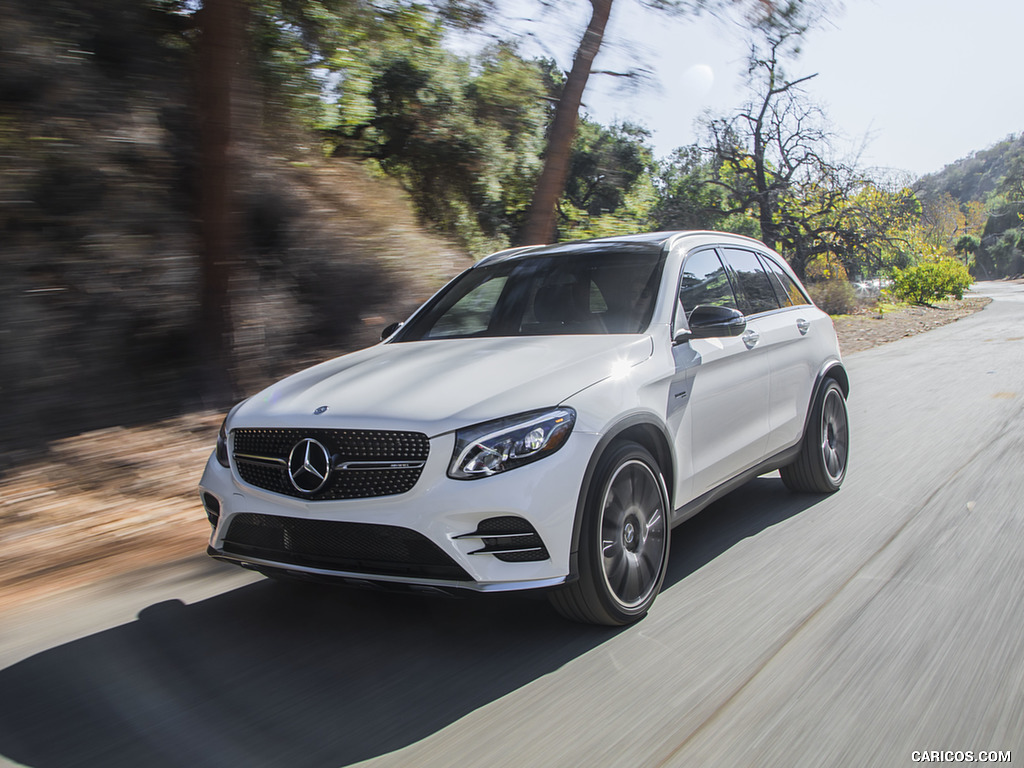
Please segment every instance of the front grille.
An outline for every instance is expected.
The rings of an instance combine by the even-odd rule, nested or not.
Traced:
[[[410,490],[418,480],[429,452],[429,440],[423,433],[399,431],[314,429],[247,429],[232,430],[235,465],[242,480],[249,484],[272,492],[310,500],[333,500],[377,497],[404,493]],[[295,445],[306,438],[314,438],[331,453],[332,470],[324,487],[314,493],[301,492],[292,483],[288,474],[288,458]],[[344,467],[346,463],[362,462],[373,466]],[[388,467],[392,463],[410,466]]]
[[[333,521],[310,520],[278,516],[243,513],[232,518],[223,546],[224,551],[231,554],[262,559],[278,563],[371,575],[383,575],[468,581],[472,578],[433,542],[415,531],[395,526]]]

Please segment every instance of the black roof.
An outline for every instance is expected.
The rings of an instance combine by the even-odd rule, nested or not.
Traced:
[[[661,249],[671,240],[681,236],[712,235],[724,238],[738,238],[764,248],[764,245],[748,237],[724,232],[716,232],[701,230],[679,230],[612,236],[593,239],[543,245],[525,246],[503,250],[485,257],[474,266],[498,263],[513,259],[537,256],[593,252],[606,250],[610,246],[620,246],[632,249]]]
[[[606,250],[609,245],[621,244],[626,246],[641,247],[648,246],[660,249],[671,237],[683,233],[679,232],[654,232],[601,238],[544,245],[526,246],[504,250],[485,257],[479,261],[477,265],[498,263],[517,258],[544,255],[554,255]]]

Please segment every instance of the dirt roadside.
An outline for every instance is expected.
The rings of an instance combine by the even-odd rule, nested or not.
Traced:
[[[209,527],[198,499],[197,485],[223,414],[197,413],[141,427],[117,427],[78,435],[52,444],[46,457],[17,467],[0,481],[0,610],[99,579],[204,553]],[[912,307],[887,312],[880,318],[872,312],[840,317],[835,322],[843,353],[847,355],[948,324],[983,308],[991,299],[971,296],[960,301],[942,302],[936,308]]]
[[[973,296],[962,299],[939,302],[934,307],[913,306],[887,312],[881,315],[871,310],[865,310],[858,313],[834,318],[834,324],[839,338],[841,351],[844,356],[924,332],[955,321],[978,311],[991,302],[991,298]]]

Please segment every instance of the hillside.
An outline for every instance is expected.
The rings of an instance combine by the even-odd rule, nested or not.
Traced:
[[[0,235],[3,276],[0,287],[0,470],[53,439],[93,429],[148,422],[203,407],[196,384],[199,338],[199,229],[197,127],[191,60],[181,45],[185,20],[128,0],[34,3],[19,0],[0,0],[5,22],[0,28]],[[236,268],[232,277],[233,377],[239,395],[310,362],[367,344],[388,321],[400,318],[470,260],[420,227],[404,192],[354,160],[326,160],[309,137],[267,116],[255,91],[244,91],[237,109],[245,129],[235,146]]]
[[[914,189],[926,211],[948,209],[943,201],[952,201],[964,211],[972,205],[982,207],[985,214],[984,224],[980,231],[969,233],[978,238],[974,252],[973,274],[982,279],[1006,277],[1020,277],[1024,272],[1024,133],[1006,139],[986,149],[978,151],[947,166],[940,172],[923,177],[915,183]],[[955,228],[954,234],[963,234],[965,229]]]
[[[913,185],[919,197],[926,198],[948,193],[958,202],[963,203],[974,201],[984,202],[999,190],[1007,176],[1019,168],[1024,159],[1024,134],[1005,139],[986,149],[977,151],[946,166],[940,171],[924,176]]]

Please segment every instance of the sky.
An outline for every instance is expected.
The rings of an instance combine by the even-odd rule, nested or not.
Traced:
[[[850,151],[859,153],[861,166],[909,173],[913,177],[941,170],[944,166],[1024,130],[1024,0],[845,0],[845,7],[807,35],[799,58],[787,66],[792,77],[818,73],[807,85],[808,95],[825,109],[837,134]],[[625,120],[641,123],[651,130],[656,156],[664,157],[677,147],[697,141],[695,121],[704,110],[729,113],[743,104],[746,45],[740,26],[707,17],[678,20],[640,10],[637,0],[620,0],[614,6],[604,45],[594,69],[624,70],[635,64],[648,65],[653,75],[648,84],[637,89],[623,88],[623,78],[594,75],[584,96],[586,111],[604,125]],[[581,16],[576,27],[562,19],[522,22],[540,52],[552,55],[567,69],[585,18]],[[579,2],[580,12],[588,12],[590,4]]]

